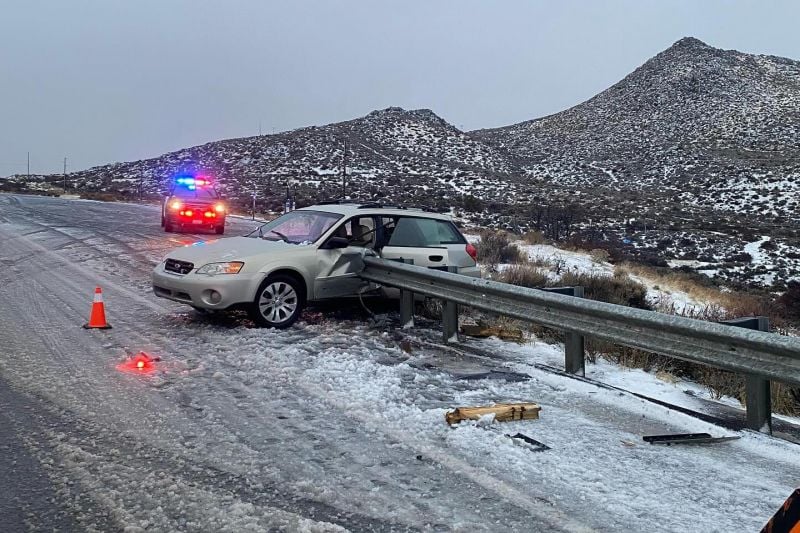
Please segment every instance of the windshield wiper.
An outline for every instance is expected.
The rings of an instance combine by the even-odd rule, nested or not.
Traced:
[[[284,242],[290,242],[287,236],[282,233],[275,230],[270,230],[269,234],[270,233],[273,233],[280,237]]]

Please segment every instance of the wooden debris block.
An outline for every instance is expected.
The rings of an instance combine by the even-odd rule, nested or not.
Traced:
[[[445,418],[449,426],[464,420],[477,420],[488,414],[495,414],[495,420],[501,422],[519,420],[538,419],[541,407],[534,403],[516,403],[514,404],[496,404],[492,406],[480,407],[460,407],[451,412],[446,413]]]
[[[481,324],[465,324],[461,326],[461,330],[464,335],[472,337],[483,338],[494,336],[504,340],[508,340],[518,342],[524,341],[524,335],[522,330],[517,328],[512,328],[497,326],[489,326]]]

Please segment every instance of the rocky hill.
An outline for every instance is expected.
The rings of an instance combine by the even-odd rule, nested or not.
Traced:
[[[788,217],[797,220],[800,182],[800,62],[777,57],[754,55],[716,49],[696,39],[686,37],[653,58],[618,83],[584,103],[554,115],[502,128],[473,132],[473,137],[501,150],[528,160],[527,171],[568,187],[602,186],[620,190],[639,190],[669,194],[670,200],[710,209],[772,217],[777,222]]]
[[[387,108],[355,120],[318,127],[310,127],[277,134],[219,141],[170,153],[148,160],[107,165],[70,174],[70,179],[80,188],[155,192],[177,173],[189,171],[203,172],[213,176],[232,198],[246,199],[256,190],[258,196],[279,202],[284,196],[287,185],[308,201],[341,197],[345,142],[347,143],[347,196],[354,198],[387,198],[392,201],[422,201],[426,206],[447,209],[468,192],[475,192],[488,199],[504,199],[508,193],[507,181],[518,165],[502,152],[463,133],[429,110],[404,110],[400,108]]]
[[[270,135],[218,141],[135,162],[111,164],[69,174],[71,188],[132,196],[156,196],[174,174],[194,170],[214,176],[233,202],[248,205],[255,190],[261,209],[277,208],[290,187],[300,204],[342,197],[342,167],[347,160],[347,197],[383,200],[460,213],[471,222],[518,231],[537,229],[556,241],[568,238],[592,245],[621,247],[624,255],[663,264],[667,259],[727,280],[778,287],[800,270],[800,61],[716,49],[694,38],[684,38],[642,65],[618,83],[589,100],[557,114],[497,129],[462,132],[429,110],[384,109],[350,121]]]

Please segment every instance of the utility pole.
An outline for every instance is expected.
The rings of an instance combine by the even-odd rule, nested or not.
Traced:
[[[256,204],[257,189],[255,180],[254,179],[253,186],[252,207],[252,220],[255,220]]]
[[[344,142],[343,158],[342,181],[342,200],[346,199],[347,175],[347,140],[345,137]]]
[[[30,153],[28,150],[27,155],[27,180],[29,183],[30,179]]]
[[[259,122],[259,137],[262,136],[262,125],[260,119]]]
[[[63,184],[64,192],[66,195],[67,191],[67,170],[66,172],[67,166],[67,158],[65,155],[63,165]]]

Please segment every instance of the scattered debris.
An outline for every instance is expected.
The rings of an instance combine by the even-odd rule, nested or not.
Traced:
[[[507,437],[520,441],[525,442],[525,447],[535,452],[544,451],[551,449],[550,447],[543,443],[525,435],[520,433],[514,435],[510,435],[506,434]]]
[[[464,420],[478,420],[483,416],[489,414],[494,414],[495,420],[499,422],[518,420],[534,419],[538,419],[541,407],[534,403],[518,403],[514,404],[496,404],[492,406],[480,407],[460,407],[451,412],[446,413],[445,418],[449,426]]]
[[[632,441],[628,440],[621,440],[621,442],[624,446],[631,447],[635,447],[636,445],[637,444]]]
[[[462,324],[461,331],[464,335],[472,337],[483,338],[495,336],[503,340],[518,342],[524,342],[524,332],[518,328],[512,328],[504,326],[491,326],[479,323],[477,324]]]
[[[660,444],[668,446],[674,444],[705,444],[725,442],[741,438],[739,436],[717,437],[713,437],[707,433],[685,433],[683,434],[675,434],[657,435],[643,436],[643,440],[651,444]]]
[[[512,382],[522,382],[530,380],[532,376],[522,373],[491,370],[490,371],[474,373],[470,374],[456,375],[456,379],[463,380],[474,380],[489,379],[502,380]]]

